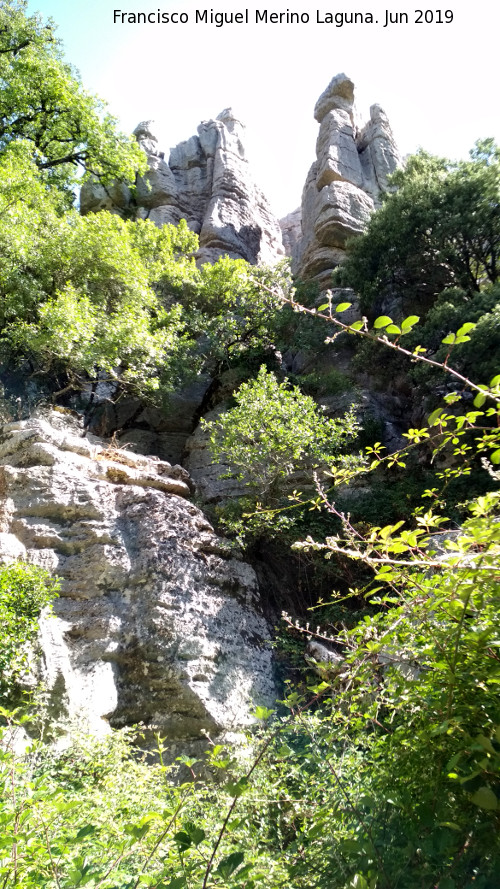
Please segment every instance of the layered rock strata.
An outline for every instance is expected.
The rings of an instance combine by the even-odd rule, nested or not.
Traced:
[[[285,245],[290,243],[290,227],[294,228],[294,243],[288,251],[293,260],[292,268],[296,275],[305,280],[316,279],[323,290],[331,284],[331,271],[344,259],[346,242],[351,237],[362,232],[373,210],[388,187],[388,177],[402,162],[386,115],[379,105],[373,105],[370,110],[370,120],[362,127],[357,126],[354,103],[354,83],[344,74],[338,74],[330,83],[316,103],[314,115],[320,126],[316,147],[317,158],[309,170],[303,192],[301,210],[301,238],[296,237],[297,217],[292,213],[293,226],[289,217],[282,220]]]
[[[47,416],[7,424],[0,433],[0,559],[22,559],[45,567],[61,578],[61,589],[52,615],[43,619],[41,634],[41,677],[50,692],[53,708],[71,716],[83,717],[94,733],[139,722],[171,739],[198,739],[204,730],[215,736],[251,723],[254,704],[272,704],[275,698],[268,625],[260,610],[256,573],[215,534],[204,514],[189,501],[190,483],[186,470],[162,461],[108,448],[96,437],[83,438],[77,420],[53,411]]]
[[[183,217],[191,230],[198,234],[200,241],[198,262],[214,262],[222,255],[244,259],[253,264],[274,264],[284,253],[279,224],[262,192],[253,182],[243,143],[243,126],[230,109],[225,109],[216,119],[200,123],[196,135],[172,148],[167,162],[154,134],[152,121],[140,123],[133,133],[148,157],[149,170],[144,177],[138,177],[134,198],[128,188],[119,185],[106,189],[95,183],[84,184],[81,193],[81,213],[86,213],[106,209],[149,220],[160,226],[166,223],[178,224]]]

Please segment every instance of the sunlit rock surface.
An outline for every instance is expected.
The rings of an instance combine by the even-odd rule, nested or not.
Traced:
[[[244,126],[228,107],[216,119],[199,123],[197,134],[173,148],[167,160],[157,141],[152,120],[140,123],[133,133],[148,157],[149,170],[144,177],[138,177],[134,199],[126,188],[117,185],[108,190],[95,183],[88,183],[82,187],[80,205],[82,214],[106,209],[153,221],[156,225],[177,224],[184,217],[190,229],[199,235],[200,247],[197,257],[199,263],[214,262],[222,255],[244,259],[253,264],[274,264],[284,253],[279,224],[262,192],[254,182],[244,148]]]
[[[282,220],[283,238],[288,253],[292,258],[292,269],[297,276],[305,280],[316,279],[323,290],[331,286],[331,271],[344,259],[347,239],[363,231],[372,212],[380,202],[382,194],[389,189],[388,176],[401,165],[401,159],[386,114],[378,104],[370,108],[370,120],[362,127],[358,127],[354,101],[354,83],[344,74],[338,74],[330,83],[316,103],[314,115],[320,126],[316,147],[316,158],[307,175],[302,197],[301,214],[301,236],[297,233],[298,221],[296,212]]]
[[[22,557],[61,576],[61,590],[52,616],[42,620],[40,678],[46,683],[55,710],[84,719],[94,733],[139,722],[171,739],[198,739],[204,729],[214,736],[252,723],[251,711],[256,704],[271,705],[276,697],[269,640],[270,631],[261,611],[255,571],[217,537],[205,516],[190,500],[187,471],[166,462],[108,448],[95,436],[83,437],[78,419],[53,411],[41,417],[4,425],[0,437],[0,554],[4,560]]]

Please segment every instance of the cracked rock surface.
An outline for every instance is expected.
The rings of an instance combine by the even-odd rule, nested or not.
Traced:
[[[42,618],[40,674],[50,693],[55,710],[85,719],[92,732],[106,732],[110,727],[144,723],[147,730],[157,731],[171,739],[198,739],[205,730],[216,736],[252,723],[251,711],[256,704],[272,704],[276,696],[267,623],[261,612],[256,574],[214,531],[204,514],[189,500],[191,482],[186,470],[162,461],[107,447],[97,436],[83,437],[78,419],[53,411],[29,420],[9,423],[0,431],[0,558],[4,561],[20,558],[45,567],[62,578],[60,594],[54,605],[54,615]]]
[[[97,183],[86,183],[81,189],[81,213],[86,213],[106,209],[150,220],[159,226],[169,223],[177,225],[182,218],[199,237],[198,263],[215,262],[222,255],[244,259],[252,264],[273,264],[284,255],[279,223],[262,191],[254,183],[244,149],[244,127],[229,107],[214,120],[204,121],[197,127],[197,134],[175,146],[167,159],[159,147],[152,121],[141,122],[133,133],[148,157],[149,170],[144,177],[138,177],[134,199],[129,190],[117,185],[106,189]]]
[[[403,164],[385,112],[378,104],[370,107],[370,119],[364,126],[358,126],[354,100],[354,84],[344,73],[334,77],[316,103],[314,115],[320,126],[316,146],[316,160],[310,168],[303,190],[299,233],[297,211],[281,220],[284,244],[292,260],[292,271],[303,280],[316,279],[322,290],[331,287],[331,272],[344,259],[346,240],[364,230],[370,215],[379,204],[383,193],[389,190],[388,176]]]

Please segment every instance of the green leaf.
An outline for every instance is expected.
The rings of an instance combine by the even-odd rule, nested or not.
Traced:
[[[473,403],[475,407],[482,407],[484,404],[486,400],[486,395],[482,393],[478,393],[475,397]]]
[[[91,835],[95,834],[97,829],[94,825],[88,824],[81,828],[77,833],[75,839],[79,840]]]
[[[346,302],[342,302],[337,305],[335,311],[341,313],[345,311],[351,307],[352,303]]]
[[[457,332],[457,337],[459,337],[463,336],[467,334],[476,327],[476,324],[471,322],[466,322],[461,326]]]
[[[228,879],[237,869],[242,863],[244,859],[244,853],[240,851],[237,851],[232,853],[225,858],[221,860],[215,872],[215,873],[220,875],[224,879]]]
[[[428,422],[429,426],[433,426],[437,424],[439,420],[439,419],[444,412],[442,408],[438,408],[431,413],[428,418]]]
[[[492,463],[496,464],[500,464],[500,449],[496,449],[493,453],[490,454],[490,459]]]
[[[192,839],[186,831],[180,831],[174,834],[174,838],[180,850],[183,851],[187,850],[192,844]]]
[[[404,319],[401,324],[401,328],[403,333],[409,332],[412,328],[420,320],[420,316],[412,315]]]
[[[206,835],[204,830],[196,825],[192,822],[185,822],[183,826],[186,832],[189,836],[196,847],[204,840]]]
[[[498,807],[498,801],[494,792],[488,786],[481,786],[471,797],[471,801],[480,808],[489,811],[495,811]]]
[[[373,327],[376,329],[378,329],[386,327],[392,323],[392,319],[388,316],[380,316],[375,319]]]
[[[456,340],[456,335],[452,333],[449,333],[443,340],[442,338],[442,343],[445,344],[454,344]]]
[[[151,825],[148,823],[141,825],[126,825],[124,829],[126,833],[138,840],[142,839],[146,834],[149,830]]]
[[[319,306],[317,310],[318,312],[322,312],[329,308],[329,303],[325,303],[320,306]]]
[[[493,755],[496,755],[496,752],[492,744],[491,739],[480,733],[475,739],[476,743],[480,744],[487,752]]]
[[[181,756],[176,757],[176,761],[180,762],[188,768],[192,768],[197,762],[197,760],[184,754],[179,755]]]
[[[359,320],[354,322],[354,323],[350,325],[350,329],[355,330],[353,331],[358,331],[362,329],[365,323],[361,320]]]
[[[256,719],[264,721],[268,719],[268,718],[274,714],[274,710],[261,706],[257,706],[253,713]]]
[[[394,324],[391,324],[387,326],[386,331],[387,333],[396,334],[401,334],[401,330],[398,326]]]
[[[360,874],[356,874],[350,881],[347,885],[346,889],[370,889],[369,885],[365,877]]]
[[[248,777],[244,776],[236,782],[228,782],[224,785],[224,789],[232,796],[237,798],[243,794],[248,788],[248,782],[249,784]]]

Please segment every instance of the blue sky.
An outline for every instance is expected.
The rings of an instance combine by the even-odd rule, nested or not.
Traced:
[[[69,60],[79,69],[85,86],[105,99],[125,130],[131,131],[140,120],[154,119],[163,150],[194,134],[199,122],[213,117],[230,105],[246,126],[247,153],[254,176],[280,217],[298,206],[305,177],[314,157],[318,126],[313,117],[314,102],[334,75],[344,70],[356,83],[356,103],[362,118],[367,118],[370,104],[379,103],[385,108],[403,154],[422,148],[451,157],[465,157],[476,139],[494,135],[500,142],[498,48],[500,5],[489,0],[447,0],[432,7],[434,22],[415,24],[415,7],[431,8],[430,2],[387,4],[380,0],[366,0],[366,5],[352,0],[339,6],[295,2],[274,6],[219,3],[209,6],[187,0],[135,0],[130,5],[120,0],[29,0],[28,9],[55,20]],[[124,12],[187,12],[191,20],[185,25],[113,24],[113,10],[119,8]],[[194,23],[196,9],[239,12],[248,8],[251,23],[215,26]],[[296,11],[310,15],[309,24],[254,24],[255,9],[279,12]],[[371,12],[379,24],[332,25],[316,22],[316,10],[324,21],[327,12]],[[409,15],[409,22],[383,27],[386,9]],[[453,11],[453,23],[436,23],[437,8]]]

